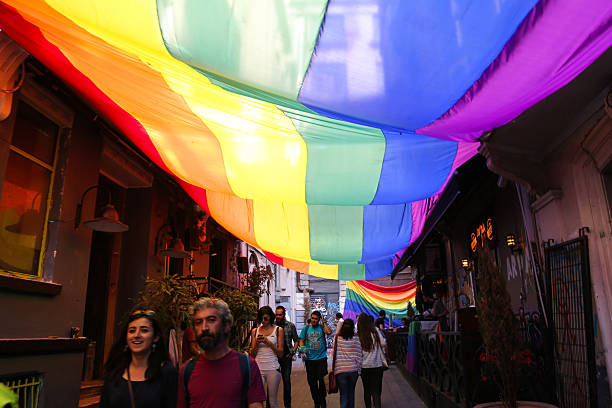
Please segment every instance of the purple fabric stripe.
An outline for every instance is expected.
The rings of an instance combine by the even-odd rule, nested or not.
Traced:
[[[506,124],[530,107],[568,83],[612,45],[612,0],[541,0],[525,19],[500,54],[468,91],[448,112],[428,126],[418,129],[417,133],[448,140],[465,141],[475,141],[485,132]],[[413,227],[413,234],[419,229]],[[413,209],[413,217],[418,212]]]

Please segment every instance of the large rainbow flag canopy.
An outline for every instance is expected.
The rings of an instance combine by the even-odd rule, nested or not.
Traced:
[[[476,153],[477,141],[484,132],[499,127],[572,80],[612,44],[612,0],[490,0],[486,1],[376,0],[13,0],[0,3],[0,29],[55,73],[134,142],[152,160],[178,179],[188,193],[218,222],[237,237],[267,252],[273,261],[299,271],[333,279],[369,279],[391,273],[393,256],[421,235],[424,222],[454,170]]]
[[[397,326],[401,325],[401,318],[407,317],[406,316],[409,301],[413,307],[415,306],[416,286],[416,280],[400,286],[390,287],[381,286],[365,281],[352,281],[347,283],[345,305],[343,313],[344,318],[351,318],[356,322],[357,316],[361,313],[365,313],[375,318],[377,318],[381,310],[386,311],[386,325],[390,323],[388,319],[392,319],[393,326]]]

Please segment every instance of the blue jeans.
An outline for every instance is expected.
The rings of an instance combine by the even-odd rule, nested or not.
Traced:
[[[354,408],[355,390],[356,383],[359,376],[357,372],[351,372],[347,373],[340,373],[336,375],[337,382],[340,395],[340,408]]]

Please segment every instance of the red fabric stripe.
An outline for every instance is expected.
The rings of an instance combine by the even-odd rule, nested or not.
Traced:
[[[391,287],[387,287],[378,285],[365,281],[355,281],[354,283],[366,288],[376,291],[384,293],[394,293],[407,291],[416,287],[416,280],[403,285],[399,286]]]
[[[171,173],[162,160],[160,156],[142,125],[133,117],[120,107],[91,82],[86,76],[73,66],[60,50],[46,39],[40,29],[26,20],[13,8],[0,2],[0,26],[5,33],[74,89],[102,115],[116,125],[123,133],[130,135],[130,139],[150,158],[159,166],[166,171]]]

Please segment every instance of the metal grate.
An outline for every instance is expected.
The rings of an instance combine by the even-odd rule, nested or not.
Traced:
[[[43,376],[38,373],[33,374],[23,374],[0,378],[0,382],[6,386],[16,394],[18,395],[19,407],[22,408],[37,408],[39,405],[39,399]]]
[[[548,306],[553,323],[557,374],[557,394],[561,408],[597,407],[592,305],[587,236],[580,238],[551,247],[546,250],[548,298]]]

